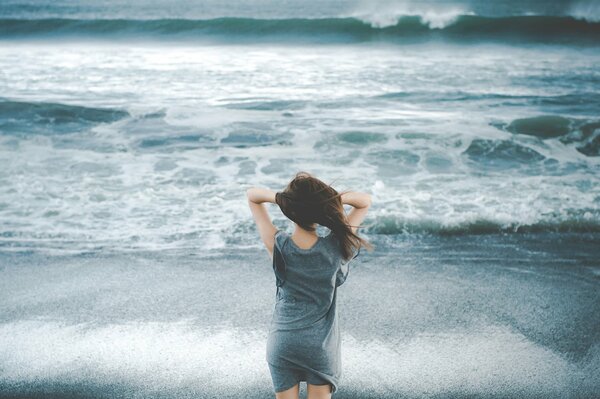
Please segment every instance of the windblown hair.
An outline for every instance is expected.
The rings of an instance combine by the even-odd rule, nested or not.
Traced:
[[[352,258],[354,252],[363,246],[372,250],[372,245],[352,231],[351,227],[359,227],[349,225],[341,198],[343,192],[338,193],[334,188],[306,172],[298,172],[283,191],[277,192],[275,196],[276,203],[280,208],[284,215],[304,229],[310,231],[315,231],[314,222],[330,229],[338,239],[343,259],[347,261]]]

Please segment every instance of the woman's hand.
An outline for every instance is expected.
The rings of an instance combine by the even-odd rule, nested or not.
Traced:
[[[275,203],[275,192],[269,189],[265,188],[255,187],[251,187],[246,191],[248,199],[251,202],[258,204],[265,202]]]

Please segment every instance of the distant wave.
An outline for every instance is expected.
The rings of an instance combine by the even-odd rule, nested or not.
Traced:
[[[382,26],[368,21],[355,18],[283,19],[221,18],[201,20],[175,19],[134,20],[128,19],[67,19],[59,18],[37,19],[0,19],[0,39],[21,38],[31,38],[38,39],[58,37],[80,38],[113,38],[118,37],[140,39],[171,38],[184,39],[204,39],[236,42],[243,41],[342,42],[388,41],[395,42],[436,39],[517,41],[534,42],[565,42],[597,45],[600,41],[600,23],[589,21],[568,16],[516,16],[495,18],[461,14],[442,24],[433,23],[421,16],[401,16],[395,24]]]
[[[392,216],[376,218],[373,224],[365,229],[370,233],[387,235],[406,234],[464,235],[477,234],[508,234],[552,232],[561,233],[600,233],[600,216],[597,210],[573,210],[572,215],[551,217],[531,223],[527,223],[515,221],[509,222],[503,222],[485,219],[465,220],[453,223],[447,223],[442,220],[405,220],[401,218]]]
[[[130,115],[127,111],[116,109],[97,108],[48,102],[27,102],[4,100],[0,98],[0,134],[18,134],[31,133],[54,134],[77,132],[97,124],[114,122]]]
[[[590,22],[600,22],[600,3],[596,1],[581,1],[573,5],[569,11],[569,15],[573,16],[573,17],[589,21]]]

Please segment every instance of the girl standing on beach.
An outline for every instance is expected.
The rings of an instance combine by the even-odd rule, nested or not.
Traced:
[[[305,172],[299,172],[282,192],[276,192],[263,188],[251,188],[247,190],[248,202],[262,240],[272,258],[277,290],[275,306],[268,337],[266,355],[277,399],[298,399],[300,381],[306,381],[308,399],[330,398],[337,389],[341,376],[341,339],[336,309],[337,287],[344,283],[349,270],[348,262],[359,254],[361,246],[372,249],[371,245],[357,234],[357,230],[366,215],[371,202],[370,194],[349,191],[339,193],[329,185]],[[285,216],[296,224],[293,234],[277,229],[272,223],[264,203],[269,202],[277,204]],[[325,236],[319,236],[316,231],[317,224],[327,227],[331,231]],[[353,208],[347,215],[342,204],[350,204]]]

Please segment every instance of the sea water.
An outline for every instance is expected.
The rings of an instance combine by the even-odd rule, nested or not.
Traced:
[[[308,171],[340,190],[362,190],[373,194],[373,205],[362,233],[373,241],[405,234],[518,234],[524,232],[600,232],[600,11],[596,2],[468,1],[457,2],[263,1],[40,1],[4,0],[0,5],[0,250],[5,251],[40,251],[66,253],[179,249],[199,253],[228,248],[260,247],[258,235],[246,203],[245,190],[252,185],[281,190],[297,171]],[[283,227],[286,220],[274,205],[268,205],[275,223]]]

